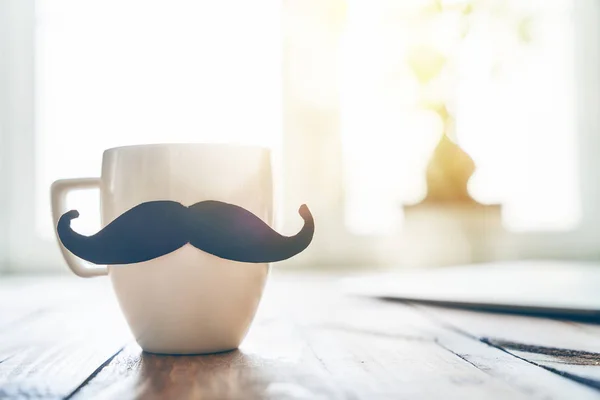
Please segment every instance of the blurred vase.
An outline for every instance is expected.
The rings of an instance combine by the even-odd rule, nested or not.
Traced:
[[[475,170],[475,165],[471,157],[459,146],[444,133],[440,139],[436,147],[428,164],[426,172],[427,194],[421,204],[440,204],[455,203],[472,204],[477,202],[468,193],[468,182]]]
[[[480,204],[469,195],[468,183],[476,168],[474,161],[462,148],[444,133],[433,152],[426,171],[427,194],[421,202],[415,205],[404,205],[404,227],[406,234],[403,239],[402,254],[403,263],[413,266],[434,266],[464,264],[488,261],[496,258],[495,251],[499,246],[502,232],[501,213],[501,206]]]

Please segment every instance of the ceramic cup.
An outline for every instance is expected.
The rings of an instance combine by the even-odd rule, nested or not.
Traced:
[[[196,354],[220,352],[237,348],[244,338],[256,313],[270,269],[270,264],[243,263],[222,259],[204,252],[188,244],[173,252],[149,261],[134,264],[102,266],[91,268],[67,250],[58,239],[63,256],[70,268],[79,277],[109,276],[121,309],[134,337],[145,352],[167,354]],[[120,147],[106,150],[103,154],[101,176],[97,178],[65,179],[54,182],[51,188],[52,211],[55,228],[61,215],[67,211],[65,201],[67,193],[75,189],[99,188],[101,199],[101,222],[103,227],[129,209],[141,203],[156,200],[173,200],[188,206],[204,200],[217,200],[238,205],[253,213],[269,225],[273,226],[273,186],[270,149],[260,147],[213,144],[158,144]]]

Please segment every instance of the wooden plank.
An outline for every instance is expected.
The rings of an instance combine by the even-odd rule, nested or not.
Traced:
[[[600,399],[600,392],[568,380],[546,369],[537,366],[521,358],[515,357],[513,353],[508,353],[498,348],[493,348],[482,342],[476,342],[465,336],[458,333],[454,335],[448,334],[439,343],[459,356],[470,362],[487,373],[512,385],[519,388],[522,392],[529,394],[531,398],[542,399]]]
[[[142,353],[137,345],[130,346],[121,353],[93,379],[76,393],[73,399],[102,398],[140,398],[149,399],[172,398],[221,398],[232,399],[279,398],[334,399],[345,398],[341,389],[329,381],[325,368],[304,343],[297,329],[271,313],[272,308],[268,306],[262,310],[245,341],[238,350],[220,354],[201,356],[164,356]]]
[[[442,325],[437,324],[431,325],[431,319],[414,308],[408,307],[401,303],[379,302],[372,300],[362,302],[363,312],[353,314],[355,318],[342,317],[344,321],[343,329],[378,335],[398,334],[407,336],[406,328],[411,327],[420,334],[413,334],[414,338],[433,337],[436,342],[488,374],[507,383],[534,398],[572,398],[576,394],[576,398],[600,398],[600,393],[564,379],[556,375],[481,342],[458,333],[451,329],[444,329]],[[362,307],[355,304],[350,307],[351,312],[360,311]],[[338,312],[331,320],[335,321],[342,313]]]
[[[8,359],[0,364],[0,397],[17,396],[65,397],[74,392],[74,398],[178,398],[186,396],[216,398],[355,398],[402,397],[437,398],[441,391],[447,398],[599,398],[597,392],[533,365],[494,347],[457,333],[438,324],[412,307],[342,296],[331,290],[331,280],[312,276],[271,280],[255,323],[247,339],[239,350],[218,355],[187,357],[156,356],[142,353],[137,345],[132,345],[111,360],[125,337],[116,331],[125,328],[111,293],[102,290],[77,292],[77,288],[56,284],[52,290],[77,294],[79,301],[68,307],[58,306],[35,318],[23,320],[0,333],[0,352]]]
[[[402,340],[387,336],[368,336],[351,332],[337,331],[333,333],[322,330],[315,330],[306,336],[312,349],[331,374],[331,377],[338,386],[349,388],[349,392],[357,398],[365,399],[378,398],[413,398],[438,399],[442,393],[444,398],[457,399],[507,399],[524,399],[529,397],[518,389],[497,379],[434,342]]]
[[[535,317],[513,314],[490,313],[467,310],[413,304],[427,314],[454,329],[462,329],[470,334],[479,338],[493,338],[518,343],[533,344],[546,347],[562,348],[587,352],[600,353],[600,326],[570,321],[539,317]]]
[[[149,355],[130,350],[119,355],[86,386],[77,393],[74,398],[140,398],[149,399],[172,398],[217,398],[240,399],[278,398],[327,399],[418,398],[438,398],[441,392],[451,399],[511,398],[522,399],[530,397],[494,378],[431,341],[411,341],[389,337],[371,337],[361,334],[318,329],[302,332],[303,341],[293,340],[285,341],[269,335],[269,343],[280,342],[279,347],[293,349],[274,358],[268,358],[245,349],[217,355],[176,357]]]
[[[0,277],[0,329],[23,318],[40,311],[46,308],[46,304],[40,302],[37,296],[33,297],[28,294],[32,293],[40,293],[40,291],[28,291],[28,288],[37,283],[39,279],[35,280],[18,277],[4,275]]]
[[[542,366],[547,369],[569,378],[588,385],[595,388],[600,389],[600,354],[573,350],[524,344],[491,339],[485,339],[485,342],[504,350],[508,353],[515,355],[536,365]]]
[[[331,280],[293,275],[289,277],[276,276],[268,285],[264,300],[249,335],[239,350],[218,355],[174,357],[143,354],[138,346],[131,346],[117,356],[88,383],[77,390],[73,398],[226,398],[230,399],[279,398],[312,399],[433,398],[487,399],[522,398],[535,399],[600,398],[600,393],[515,357],[499,349],[450,330],[432,320],[413,307],[358,298],[344,297],[331,290]]]
[[[104,363],[119,351],[131,338],[123,319],[105,281],[86,286],[86,292],[82,292],[81,287],[70,283],[64,285],[57,281],[51,282],[39,281],[39,284],[20,288],[18,297],[13,297],[13,303],[22,298],[37,299],[42,305],[47,298],[49,304],[55,304],[51,308],[5,326],[0,332],[0,398],[25,397],[52,398],[65,398],[78,387]]]
[[[69,275],[54,277],[42,277],[35,275],[5,275],[0,278],[0,329],[5,327],[22,319],[42,313],[48,310],[68,306],[72,299],[83,298],[92,298],[99,290],[106,292],[106,282],[95,280],[83,280]]]
[[[416,305],[414,306],[450,328],[481,341],[543,368],[600,390],[600,326],[568,321],[507,314],[494,314],[465,310]]]

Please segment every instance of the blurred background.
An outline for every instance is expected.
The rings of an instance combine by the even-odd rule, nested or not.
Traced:
[[[597,260],[600,256],[600,26],[600,3],[594,0],[292,0],[280,1],[0,0],[0,272],[67,272],[50,221],[49,186],[55,179],[99,176],[103,149],[116,146],[142,143],[209,142],[256,144],[272,147],[276,170],[278,231],[290,235],[301,227],[296,207],[306,202],[314,213],[318,228],[311,248],[285,263],[291,268],[322,269],[356,268],[379,269],[434,266],[521,259],[562,259]],[[83,215],[72,224],[79,232],[92,233],[100,227],[98,193],[80,190],[68,200]]]

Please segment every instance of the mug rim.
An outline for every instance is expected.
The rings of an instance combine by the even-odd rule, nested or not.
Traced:
[[[102,155],[120,150],[133,149],[143,149],[159,147],[202,147],[208,147],[228,149],[230,150],[237,149],[242,149],[264,151],[269,152],[273,151],[271,147],[264,145],[240,144],[227,143],[209,142],[182,142],[166,143],[155,143],[137,144],[118,146],[111,147],[104,150]]]

